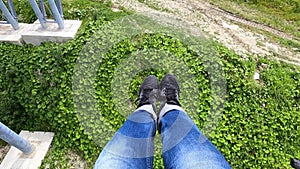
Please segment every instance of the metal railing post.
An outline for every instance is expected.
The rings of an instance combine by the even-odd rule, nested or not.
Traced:
[[[64,14],[63,13],[61,0],[56,0],[56,5],[60,14],[62,18],[64,18]]]
[[[47,15],[46,13],[44,1],[42,0],[38,1],[40,2],[41,11],[42,13],[44,18],[46,19]]]
[[[9,144],[17,148],[23,152],[24,154],[28,154],[32,153],[32,147],[28,142],[18,135],[17,134],[2,123],[0,121],[0,138],[2,139]]]
[[[12,0],[8,0],[8,5],[10,9],[12,15],[16,21],[18,21],[18,17],[14,6]]]
[[[3,1],[1,0],[0,1],[0,8],[4,14],[5,18],[7,19],[8,23],[10,23],[15,30],[18,30],[19,28],[19,27],[18,23],[7,8]]]
[[[42,25],[42,28],[46,28],[46,20],[37,3],[36,0],[30,0],[30,3],[35,13],[39,20],[41,25]]]
[[[61,15],[58,9],[54,0],[48,0],[48,2],[50,6],[52,13],[53,11],[53,16],[55,20],[58,24],[59,25],[59,29],[64,29],[64,23]]]

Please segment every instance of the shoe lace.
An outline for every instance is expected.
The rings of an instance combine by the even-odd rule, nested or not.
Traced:
[[[150,100],[151,92],[154,90],[152,89],[145,89],[141,91],[138,98],[135,100],[135,103],[140,104],[147,103],[149,102],[150,104]]]
[[[178,98],[179,99],[178,91],[176,89],[172,89],[164,88],[162,91],[163,96],[165,96],[168,103],[169,102],[176,102],[174,103],[179,104]]]

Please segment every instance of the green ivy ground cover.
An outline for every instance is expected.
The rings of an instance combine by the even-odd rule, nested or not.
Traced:
[[[90,91],[96,100],[96,107],[91,106],[92,101],[80,95],[84,88],[74,86],[74,73],[84,76],[90,76],[84,73],[90,67],[76,67],[78,60],[94,65],[84,59],[91,59],[96,61],[99,56],[95,49],[104,44],[90,43],[107,35],[115,33],[118,37],[118,32],[109,32],[101,31],[113,21],[120,19],[130,14],[127,13],[114,13],[108,8],[109,4],[103,5],[99,2],[74,0],[71,4],[65,2],[66,18],[74,19],[79,18],[85,21],[76,39],[64,44],[45,43],[37,48],[30,45],[18,46],[5,43],[0,43],[0,118],[3,123],[16,131],[25,130],[39,130],[56,132],[51,151],[44,161],[43,166],[48,163],[51,168],[69,168],[65,156],[68,149],[78,152],[92,165],[101,151],[103,145],[109,138],[109,132],[116,130],[122,125],[126,118],[120,112],[116,103],[111,86],[116,81],[115,76],[120,65],[136,51],[144,51],[148,49],[157,49],[173,53],[175,57],[182,61],[188,68],[189,73],[193,75],[198,91],[200,91],[199,98],[192,107],[196,110],[195,122],[201,129],[205,127],[213,101],[211,85],[217,77],[211,74],[205,65],[211,61],[203,58],[211,55],[204,49],[214,49],[219,61],[214,65],[223,67],[226,84],[225,101],[218,103],[224,105],[220,120],[214,131],[209,134],[211,140],[219,149],[234,168],[289,168],[289,157],[300,157],[300,118],[300,68],[295,66],[263,58],[256,59],[252,58],[244,59],[219,44],[212,42],[198,44],[204,47],[203,51],[196,53],[185,43],[173,37],[162,34],[145,33],[124,39],[111,47],[103,57],[93,81],[79,79],[75,84],[88,85],[93,84],[95,91]],[[147,75],[154,74],[161,78],[168,70],[150,68],[137,73],[130,81],[129,88],[123,89],[121,85],[119,90],[128,90],[128,108],[134,108],[139,85]],[[155,157],[155,168],[163,168],[161,157],[158,153]],[[148,60],[160,58],[154,54],[146,52]],[[261,77],[259,81],[252,80],[255,72],[259,72]],[[30,22],[35,19],[34,16],[24,17],[24,21]],[[181,98],[183,105],[188,105],[187,98]],[[105,125],[98,125],[99,118],[105,121]],[[123,70],[138,66],[133,64]],[[73,104],[77,100],[83,104]]]

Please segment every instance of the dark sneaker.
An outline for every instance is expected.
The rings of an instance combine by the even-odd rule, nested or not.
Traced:
[[[138,101],[138,107],[142,107],[140,106],[151,104],[155,111],[155,105],[159,86],[158,84],[158,80],[156,76],[152,75],[150,75],[145,79],[141,85],[139,93],[139,97],[137,101]]]
[[[291,162],[290,163],[292,167],[296,169],[300,169],[300,161],[297,159],[291,159]]]
[[[169,104],[181,106],[179,102],[180,89],[179,86],[178,82],[175,76],[171,74],[166,74],[161,81],[160,86],[159,88],[161,92],[161,96],[166,103]],[[160,100],[162,100],[161,97]]]

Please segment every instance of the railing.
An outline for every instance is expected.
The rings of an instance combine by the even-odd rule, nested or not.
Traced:
[[[33,150],[32,151],[32,146],[25,140],[17,134],[2,123],[0,121],[0,138],[9,144],[17,148],[23,152],[25,154],[31,154]]]
[[[3,1],[4,0],[0,0],[0,8],[3,13],[5,18],[9,24],[11,24],[14,29],[17,30],[19,29],[17,13],[16,13],[12,0],[8,0],[7,3],[9,7],[9,9],[8,9]],[[48,0],[48,3],[50,7],[50,12],[53,16],[54,20],[54,22],[58,24],[59,28],[60,29],[64,29],[64,25],[63,12],[61,0]],[[29,0],[30,3],[42,27],[43,28],[47,28],[46,23],[51,21],[47,21],[47,17],[46,10],[44,0],[39,0],[39,5],[36,0]]]
[[[4,15],[4,16],[9,24],[11,24],[14,29],[14,30],[18,30],[19,29],[18,20],[18,19],[14,6],[12,2],[12,0],[8,0],[8,5],[10,10],[9,11],[5,4],[2,0],[0,0],[0,8]]]
[[[60,0],[55,0],[57,1],[52,0],[48,0],[49,5],[51,10],[51,12],[54,18],[54,21],[58,23],[60,29],[62,29],[64,28],[63,15],[62,5]],[[45,4],[43,0],[39,0],[40,6],[38,4],[36,1],[37,0],[30,0],[30,3],[35,13],[38,18],[39,21],[42,26],[42,28],[46,28],[46,23],[50,21],[47,21],[47,17],[45,8]]]

